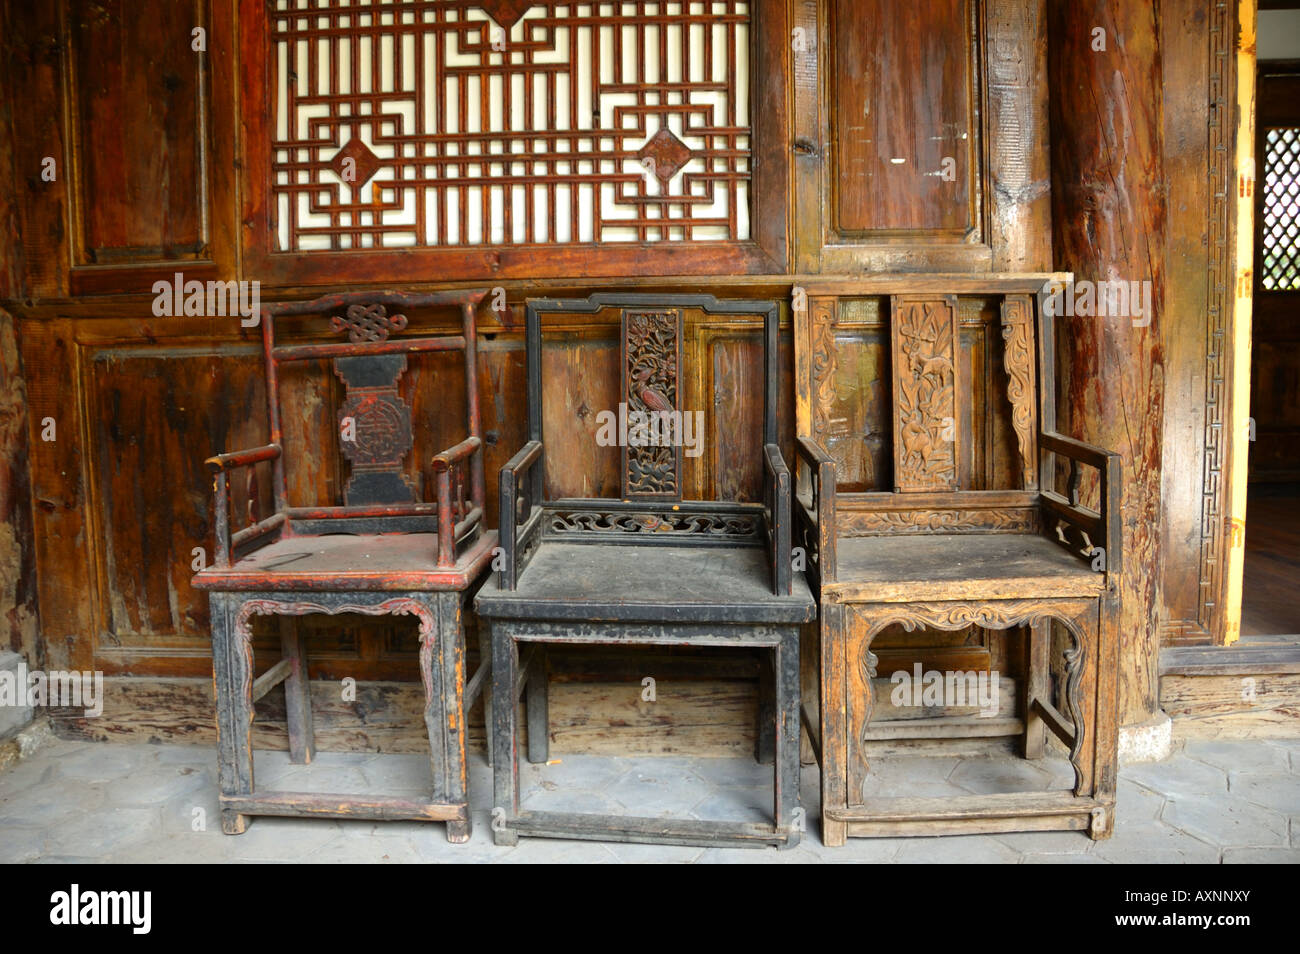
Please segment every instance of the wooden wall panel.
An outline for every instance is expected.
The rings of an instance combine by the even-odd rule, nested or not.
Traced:
[[[18,327],[11,314],[0,310],[0,651],[8,649],[21,653],[32,667],[41,665],[37,608],[35,545],[32,532],[31,487],[28,468],[29,448],[27,395],[18,343]]]
[[[71,105],[74,114],[79,178],[76,203],[81,223],[80,263],[95,264],[201,257],[206,245],[207,190],[204,180],[205,144],[203,89],[204,54],[192,49],[192,29],[206,27],[202,2],[169,0],[68,0]]]
[[[1300,323],[1300,292],[1265,288],[1262,281],[1264,276],[1263,241],[1256,240],[1249,413],[1254,422],[1254,443],[1250,445],[1249,474],[1250,482],[1287,482],[1300,480]],[[1257,158],[1256,237],[1264,227],[1264,204],[1266,193],[1268,130],[1300,128],[1300,63],[1261,63],[1259,71],[1257,124],[1255,154]]]
[[[205,648],[208,634],[207,596],[190,587],[194,547],[204,547],[207,562],[212,559],[212,482],[200,462],[211,454],[263,444],[267,439],[264,391],[260,355],[252,346],[216,348],[209,346],[135,347],[87,347],[83,359],[92,508],[97,536],[103,543],[97,628],[115,647],[181,645]],[[247,523],[246,494],[236,491],[231,523],[239,527]],[[258,467],[261,503],[270,503],[265,467]]]
[[[11,2],[5,4],[5,67],[8,72],[7,89],[13,91],[14,108],[11,119],[14,188],[19,236],[15,244],[22,270],[22,288],[15,295],[38,297],[66,295],[69,287],[68,213],[70,170],[69,136],[63,122],[60,5],[53,3],[30,4]]]
[[[795,49],[794,189],[800,211],[795,227],[795,260],[800,271],[853,274],[865,271],[1041,271],[1051,267],[1051,227],[1046,72],[1047,50],[1044,0],[928,0],[918,3],[824,1],[795,4],[795,27],[818,40]]]
[[[972,35],[974,4],[971,0],[916,0],[902,5],[886,0],[835,0],[832,27],[835,60],[831,80],[834,108],[835,228],[842,233],[924,233],[926,241],[958,241],[979,233],[975,201],[978,197],[980,132],[976,105],[977,83],[975,64],[978,40]]]
[[[1251,413],[1255,423],[1255,438],[1250,450],[1250,480],[1259,482],[1300,481],[1300,327],[1297,322],[1300,311],[1300,294],[1257,296],[1256,303],[1259,314],[1255,323],[1252,348]]]

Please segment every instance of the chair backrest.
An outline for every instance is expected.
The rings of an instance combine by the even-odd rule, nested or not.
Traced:
[[[343,491],[345,508],[403,507],[417,504],[417,492],[403,473],[405,460],[413,446],[411,409],[398,392],[399,380],[407,368],[407,355],[424,352],[461,351],[464,355],[466,398],[466,436],[482,439],[477,380],[476,309],[485,291],[458,291],[429,294],[407,294],[384,291],[331,295],[308,301],[273,303],[262,308],[262,325],[271,443],[282,444],[280,378],[282,365],[289,362],[329,359],[346,392],[337,411],[340,454],[349,461],[351,473]],[[461,313],[461,334],[402,338],[390,337],[408,326],[404,310],[458,305]],[[276,344],[276,317],[328,314],[332,331],[342,341]],[[472,456],[467,481],[475,507],[483,507],[485,491],[481,452]],[[287,507],[284,459],[276,459],[272,478],[277,510]]]
[[[1014,281],[989,281],[987,289],[974,278],[959,283],[963,294],[882,290],[865,281],[812,284],[801,290],[807,307],[795,309],[798,433],[810,436],[836,460],[842,528],[850,535],[939,532],[1032,531],[1038,528],[1037,493],[1043,480],[1037,443],[1040,428],[1053,426],[1050,327],[1038,330],[1036,294],[1046,276],[1023,276]]]
[[[684,312],[695,308],[707,315],[763,315],[764,321],[764,444],[777,442],[777,347],[778,305],[771,301],[728,301],[707,295],[635,294],[605,293],[582,299],[529,299],[526,312],[530,439],[542,441],[542,314],[595,314],[607,308],[620,308],[620,406],[618,413],[620,444],[620,493],[623,500],[679,503],[683,500],[682,443],[680,439],[686,408],[682,406],[683,394]],[[761,459],[763,447],[754,447],[755,460]]]

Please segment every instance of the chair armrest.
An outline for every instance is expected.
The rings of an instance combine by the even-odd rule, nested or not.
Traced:
[[[836,480],[834,459],[813,438],[799,437],[796,442],[798,456],[808,468],[808,506],[800,498],[796,524],[807,524],[802,535],[806,547],[815,551],[809,555],[816,560],[819,584],[836,582],[836,502],[835,498]],[[800,481],[800,494],[804,486]]]
[[[216,541],[215,566],[219,568],[228,568],[233,545],[229,514],[228,487],[228,472],[238,469],[281,458],[282,450],[279,444],[272,443],[254,448],[219,454],[206,459],[204,463],[214,478],[214,530]],[[283,520],[278,521],[266,520],[233,536],[238,537],[244,534],[242,542],[274,529],[282,524]]]
[[[469,457],[482,446],[481,438],[470,436],[453,447],[433,456],[432,465],[434,472],[440,474],[450,470],[454,464]]]
[[[1039,434],[1040,446],[1044,449],[1102,470],[1106,467],[1108,460],[1112,458],[1118,459],[1119,455],[1080,440],[1068,437],[1057,432],[1045,430]]]
[[[772,583],[776,596],[790,595],[792,591],[791,511],[791,481],[790,474],[777,444],[765,444],[764,449],[764,459],[767,494],[769,532],[769,558],[772,571]]]
[[[525,444],[500,471],[499,482],[499,510],[500,542],[503,558],[498,578],[499,588],[504,591],[513,591],[516,587],[519,572],[518,559],[522,540],[519,534],[519,516],[517,512],[517,503],[521,479],[529,477],[530,492],[528,496],[529,515],[538,502],[539,483],[536,478],[541,474],[535,470],[537,462],[543,458],[543,443],[534,439]]]
[[[261,462],[280,458],[282,453],[281,445],[273,443],[255,448],[220,454],[206,459],[204,463],[209,470],[214,475]]]
[[[437,562],[439,567],[452,567],[455,563],[455,543],[465,529],[482,517],[482,507],[478,506],[465,513],[462,482],[457,480],[457,514],[462,518],[458,524],[453,515],[451,478],[453,469],[456,464],[470,457],[482,447],[481,438],[470,436],[454,446],[434,456],[432,460],[432,468],[436,476],[436,486],[438,525],[438,545]]]
[[[1039,435],[1039,451],[1057,454],[1070,460],[1067,498],[1047,489],[1041,493],[1050,511],[1072,526],[1095,530],[1099,528],[1104,551],[1102,569],[1113,581],[1117,580],[1122,566],[1121,496],[1122,463],[1119,454],[1052,431],[1042,431]],[[1099,472],[1100,510],[1096,516],[1078,502],[1079,464],[1091,466]]]

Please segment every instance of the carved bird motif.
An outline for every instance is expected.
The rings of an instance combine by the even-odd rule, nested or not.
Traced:
[[[651,411],[673,411],[673,406],[661,392],[648,384],[650,373],[649,369],[643,369],[634,373],[634,392]]]

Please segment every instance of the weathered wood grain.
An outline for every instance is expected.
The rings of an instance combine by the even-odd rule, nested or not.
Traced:
[[[1165,393],[1162,333],[1167,282],[1164,258],[1168,209],[1161,141],[1162,78],[1158,5],[1144,0],[1087,0],[1076,2],[1049,3],[1049,30],[1054,51],[1049,63],[1052,127],[1053,224],[1058,267],[1070,269],[1078,279],[1151,282],[1153,315],[1059,318],[1057,332],[1063,355],[1058,430],[1118,451],[1124,462],[1122,495],[1123,547],[1130,566],[1141,569],[1123,576],[1119,627],[1122,663],[1119,675],[1121,723],[1144,723],[1157,708],[1156,670],[1160,611],[1156,592],[1161,576],[1159,526]],[[1105,50],[1094,50],[1094,32],[1099,27],[1107,33]]]

